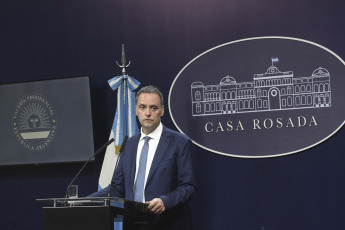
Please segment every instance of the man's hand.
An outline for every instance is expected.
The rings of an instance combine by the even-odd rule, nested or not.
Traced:
[[[160,214],[162,214],[165,210],[165,206],[162,200],[163,199],[157,198],[155,198],[152,200],[145,203],[148,204],[148,207],[147,207],[149,211],[150,212],[157,215]]]

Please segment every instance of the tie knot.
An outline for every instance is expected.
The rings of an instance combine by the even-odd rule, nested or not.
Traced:
[[[145,143],[149,143],[148,142],[151,138],[149,136],[145,136],[144,139]]]

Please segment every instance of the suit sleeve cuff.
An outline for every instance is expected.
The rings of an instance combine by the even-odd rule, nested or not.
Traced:
[[[170,208],[169,205],[168,199],[169,200],[167,196],[163,195],[159,197],[163,202],[166,209]]]

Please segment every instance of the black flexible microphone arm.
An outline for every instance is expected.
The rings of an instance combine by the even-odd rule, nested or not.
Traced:
[[[111,197],[110,196],[111,187],[114,175],[114,173],[117,167],[120,157],[121,154],[125,146],[128,139],[128,136],[125,136],[120,149],[119,152],[118,158],[117,158],[113,174],[109,185],[108,184],[108,188],[107,197]]]
[[[66,193],[65,198],[68,198],[68,190],[70,187],[74,182],[84,168],[91,159],[97,155],[109,145],[114,141],[114,138],[111,139],[97,150],[85,163],[74,178],[73,179],[68,186],[66,190]]]

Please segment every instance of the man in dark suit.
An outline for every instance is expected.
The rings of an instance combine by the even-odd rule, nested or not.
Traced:
[[[161,123],[161,118],[164,114],[164,103],[163,96],[157,88],[152,86],[143,87],[137,94],[136,101],[136,114],[142,127],[140,133],[129,138],[122,154],[112,182],[111,195],[117,197],[121,197],[130,200],[147,203],[149,212],[153,214],[151,219],[148,222],[149,229],[160,230],[188,230],[193,229],[188,203],[195,195],[197,190],[196,181],[192,157],[193,149],[193,145],[190,139],[184,135],[164,127]],[[90,195],[93,196],[106,196],[107,188]],[[141,156],[146,156],[143,164]]]

